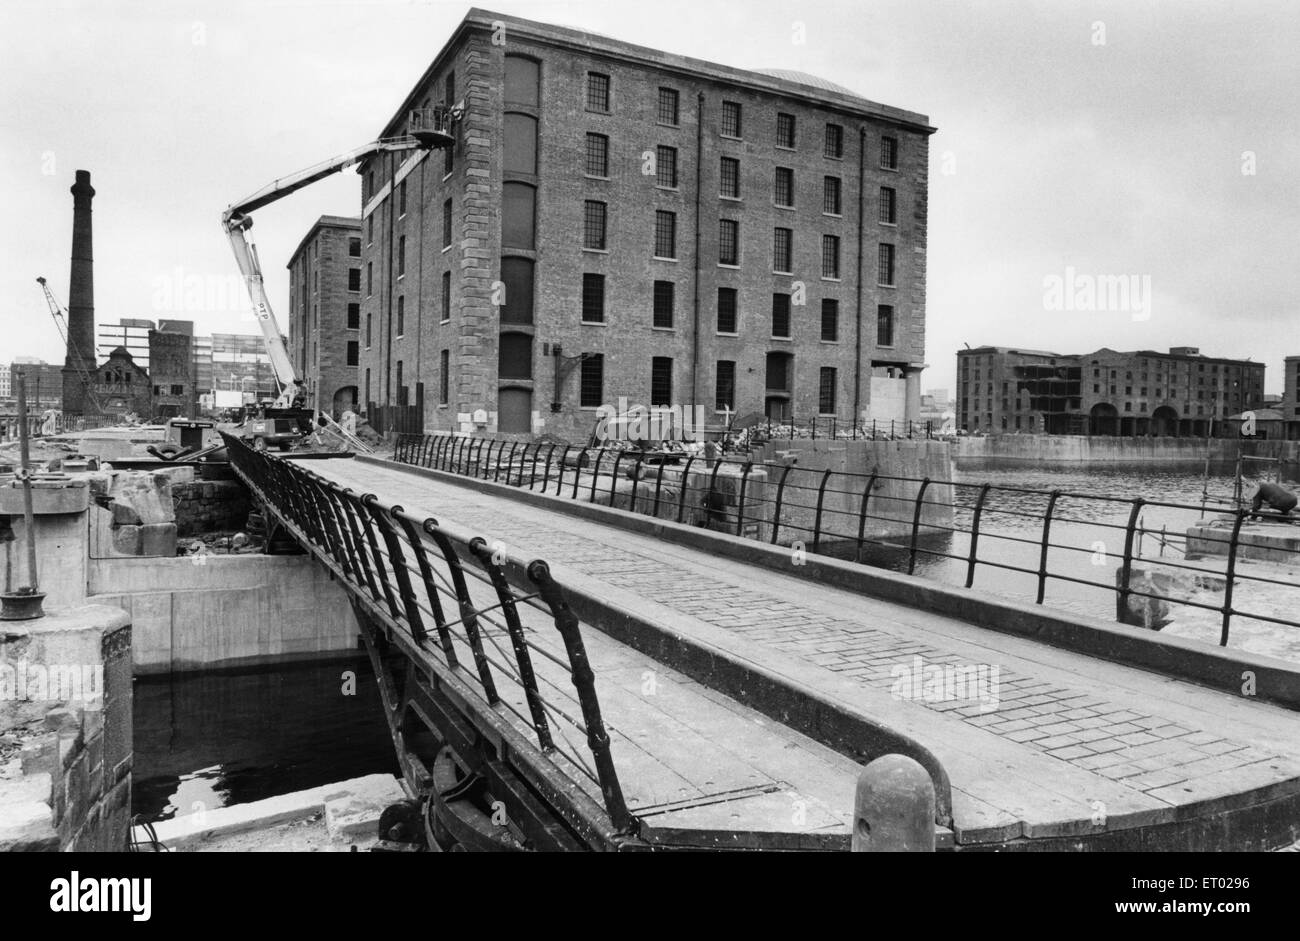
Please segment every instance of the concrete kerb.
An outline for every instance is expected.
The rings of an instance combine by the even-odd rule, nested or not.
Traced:
[[[1133,627],[989,596],[977,589],[957,589],[920,578],[808,553],[800,566],[791,565],[790,550],[727,534],[593,504],[359,454],[358,461],[396,469],[638,533],[745,562],[868,597],[930,611],[999,632],[1030,638],[1057,647],[1187,680],[1234,695],[1243,695],[1248,684],[1253,685],[1252,697],[1300,711],[1300,668],[1283,660],[1236,650],[1209,647],[1191,639],[1138,632]]]

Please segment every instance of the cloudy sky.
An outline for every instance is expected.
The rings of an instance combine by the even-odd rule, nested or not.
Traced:
[[[952,387],[957,348],[991,343],[1070,352],[1197,345],[1203,352],[1266,361],[1269,391],[1281,391],[1281,357],[1299,353],[1300,226],[1300,8],[1287,0],[960,2],[956,0],[738,0],[533,2],[498,0],[487,9],[589,29],[645,45],[746,68],[787,68],[815,73],[872,99],[927,114],[939,130],[931,140],[927,387]],[[0,8],[0,200],[10,221],[0,231],[0,362],[25,354],[61,362],[61,345],[34,278],[43,274],[66,304],[73,171],[90,169],[95,187],[96,314],[100,323],[127,317],[195,319],[199,332],[255,332],[218,219],[224,206],[278,176],[370,140],[393,112],[469,6],[437,0],[4,1]],[[358,212],[358,179],[349,171],[258,212],[256,233],[274,302],[285,324],[287,257],[317,215]],[[1070,270],[1077,290],[1098,276],[1133,276],[1139,291],[1124,310],[1052,309],[1047,288]]]

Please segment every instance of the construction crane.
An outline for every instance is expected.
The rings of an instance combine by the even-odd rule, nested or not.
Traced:
[[[65,346],[68,351],[84,387],[87,398],[96,413],[102,412],[98,398],[95,392],[93,374],[86,367],[74,340],[71,340],[64,309],[57,301],[45,278],[39,275],[36,280],[41,285],[48,307]]]
[[[222,216],[222,223],[248,290],[253,309],[263,333],[267,349],[280,391],[273,409],[293,408],[301,381],[293,366],[271,308],[264,284],[261,266],[251,234],[252,212],[333,174],[383,152],[397,153],[414,150],[447,147],[454,143],[453,126],[463,112],[463,104],[452,107],[423,108],[411,112],[408,121],[408,132],[405,136],[380,139],[275,181],[226,209]],[[332,418],[316,408],[333,430],[343,433]],[[363,447],[353,436],[347,435],[350,444]]]

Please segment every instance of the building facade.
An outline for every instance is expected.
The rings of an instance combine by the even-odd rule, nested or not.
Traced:
[[[402,135],[412,110],[461,105],[452,148],[412,154],[381,154],[362,164],[361,399],[374,404],[423,403],[424,427],[587,438],[603,405],[677,406],[717,423],[730,413],[802,418],[917,418],[924,347],[928,139],[933,130],[925,116],[885,106],[803,73],[741,71],[572,30],[472,10],[380,135]]]
[[[15,378],[20,372],[25,376],[27,403],[29,413],[52,408],[63,409],[64,384],[63,369],[62,365],[54,365],[33,357],[18,357],[9,366],[11,394],[6,403],[6,410],[16,412],[17,404],[17,389]]]
[[[336,416],[358,404],[358,375],[361,333],[362,246],[361,219],[322,215],[302,239],[288,264],[290,278],[288,351],[299,377],[304,380],[308,406],[321,409]]]
[[[263,336],[214,333],[211,338],[212,380],[214,393],[227,393],[216,400],[216,407],[220,408],[245,403],[273,402],[279,394],[279,387]],[[235,392],[241,397],[238,403],[232,398]]]
[[[183,333],[159,331],[149,333],[150,365],[148,372],[153,398],[150,414],[152,418],[194,417],[196,405],[194,382],[194,367],[191,345],[192,337]]]
[[[1203,356],[1196,347],[1173,347],[1166,353],[1151,351],[1118,352],[1105,347],[1090,354],[1064,354],[987,346],[958,351],[957,427],[964,432],[989,434],[1030,433],[1142,436],[1201,436],[1227,434],[1236,428],[1232,418],[1263,403],[1264,363]]]
[[[102,415],[119,420],[128,415],[133,415],[144,422],[152,419],[154,406],[150,378],[147,372],[135,362],[131,353],[123,346],[108,352],[106,360],[96,368],[94,375],[95,393]]]

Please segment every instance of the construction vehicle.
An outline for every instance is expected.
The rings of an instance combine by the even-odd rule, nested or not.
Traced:
[[[463,104],[452,107],[421,108],[410,112],[406,136],[380,139],[275,181],[226,209],[222,221],[261,328],[280,392],[272,407],[263,410],[260,420],[246,421],[239,436],[253,442],[283,444],[287,439],[269,440],[266,422],[296,421],[303,435],[310,435],[317,426],[328,428],[356,449],[367,451],[371,449],[319,409],[309,410],[302,408],[303,382],[293,367],[265,290],[261,266],[251,234],[252,212],[311,184],[382,152],[396,153],[453,146],[453,127],[463,112]]]
[[[71,340],[64,309],[56,300],[44,276],[39,276],[35,279],[41,286],[48,306],[65,347],[70,353],[80,380],[84,387],[87,400],[91,405],[95,414],[102,412],[96,392],[93,374],[86,369],[75,342]]]

